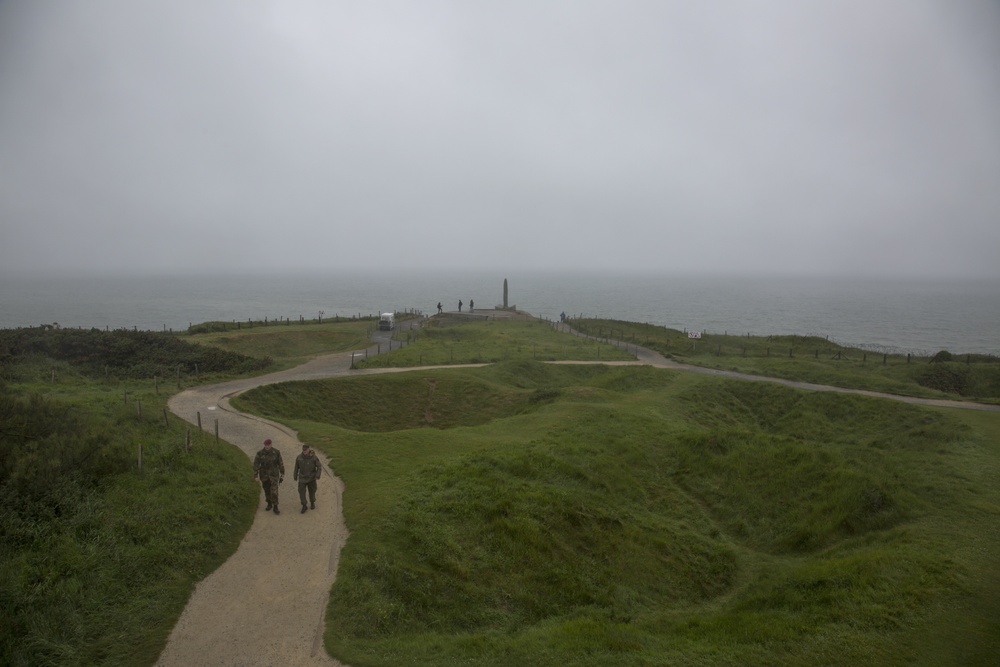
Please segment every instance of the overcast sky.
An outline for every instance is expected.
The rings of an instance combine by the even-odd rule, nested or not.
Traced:
[[[1000,3],[993,0],[513,1],[159,0],[0,0],[0,269],[245,271],[429,265],[453,269],[586,268],[1000,277]]]

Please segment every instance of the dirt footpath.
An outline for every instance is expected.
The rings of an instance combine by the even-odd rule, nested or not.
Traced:
[[[200,411],[203,428],[213,434],[218,419],[219,437],[240,447],[252,459],[266,437],[281,451],[287,474],[279,490],[281,515],[265,512],[262,492],[256,520],[233,556],[197,585],[156,664],[164,666],[223,666],[341,665],[327,655],[323,645],[324,619],[330,589],[336,577],[339,554],[348,536],[342,513],[343,483],[330,472],[326,457],[316,449],[325,469],[318,483],[316,509],[301,513],[296,484],[292,479],[295,457],[301,453],[301,442],[290,428],[258,417],[236,413],[229,405],[228,397],[260,385],[296,379],[313,379],[350,374],[351,354],[347,353],[319,358],[297,368],[265,376],[186,390],[169,400],[170,410],[195,425]],[[244,473],[253,476],[249,465]]]

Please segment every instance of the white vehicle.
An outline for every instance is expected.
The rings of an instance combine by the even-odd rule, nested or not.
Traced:
[[[382,313],[379,320],[378,329],[382,331],[390,331],[394,329],[394,313]]]

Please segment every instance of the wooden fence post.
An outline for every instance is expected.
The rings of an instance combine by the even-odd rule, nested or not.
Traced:
[[[202,424],[200,411],[198,411],[197,414],[197,424],[199,432],[201,432],[202,428]]]
[[[141,404],[141,400],[137,400],[136,403],[137,415],[137,419],[141,421],[142,415]]]
[[[141,441],[138,445],[138,468],[140,472],[142,470],[143,458],[142,445]]]
[[[165,426],[169,428],[168,411],[166,406],[164,406],[163,409],[163,414],[165,425]]]
[[[217,444],[219,441],[219,426],[218,419],[216,419],[215,422],[215,440]]]

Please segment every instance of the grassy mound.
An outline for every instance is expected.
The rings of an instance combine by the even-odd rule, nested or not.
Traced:
[[[147,379],[199,374],[243,374],[263,371],[272,363],[266,356],[254,358],[235,352],[190,343],[175,336],[146,331],[19,328],[0,331],[0,365],[8,374],[31,363],[49,365],[53,362],[62,362],[72,365],[91,377],[110,376],[133,379]]]
[[[171,348],[177,341],[165,334],[156,336],[147,351],[144,338],[103,332],[84,332],[86,340],[107,339],[73,354],[73,332],[46,332],[41,339],[22,333],[18,340],[39,345],[8,346],[0,368],[0,427],[3,433],[0,467],[0,665],[149,665],[155,661],[197,581],[220,565],[233,552],[252,521],[258,490],[250,478],[250,463],[240,450],[195,434],[188,449],[185,424],[163,418],[166,401],[151,379],[124,381],[101,368],[105,361],[128,378],[139,367],[128,360],[157,359],[164,339]],[[228,370],[241,370],[242,361],[231,355]],[[142,468],[138,467],[138,447],[142,446]]]
[[[522,360],[532,361],[575,360],[589,361],[632,360],[634,355],[601,341],[559,333],[548,323],[538,320],[470,320],[445,317],[434,317],[422,322],[420,328],[395,331],[392,351],[382,349],[387,353],[357,361],[357,365],[362,368],[407,367],[417,366],[508,362]]]
[[[680,362],[719,369],[820,384],[914,396],[977,400],[992,403],[1000,402],[1000,358],[992,355],[958,354],[942,351],[932,356],[923,356],[890,349],[867,349],[844,346],[821,337],[788,335],[751,336],[705,333],[696,342],[689,339],[686,332],[652,325],[602,319],[583,318],[570,320],[570,325],[579,331],[604,340],[645,346]]]
[[[320,323],[293,323],[286,321],[236,329],[229,325],[224,328],[199,326],[192,329],[186,339],[201,346],[251,358],[273,360],[274,369],[288,368],[302,363],[315,356],[336,352],[363,348],[368,344],[367,337],[375,322],[370,319],[331,319]]]
[[[958,626],[934,640],[927,624],[982,622],[990,595],[974,593],[973,580],[987,591],[1000,590],[982,543],[985,530],[1000,499],[987,480],[1000,471],[996,444],[953,414],[864,397],[802,392],[764,383],[731,381],[651,369],[548,365],[522,361],[480,369],[462,369],[284,385],[244,397],[254,408],[286,420],[328,454],[347,487],[344,510],[353,535],[344,550],[328,613],[328,648],[348,664],[615,665],[672,664],[911,664],[924,654],[962,665],[954,654],[987,655],[998,643],[981,634],[959,651],[951,643]],[[476,419],[424,419],[429,407],[434,415],[476,414]],[[995,429],[994,415],[975,415]],[[953,621],[936,610],[950,608]]]

